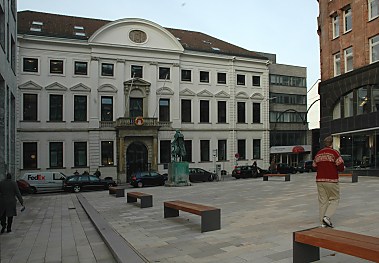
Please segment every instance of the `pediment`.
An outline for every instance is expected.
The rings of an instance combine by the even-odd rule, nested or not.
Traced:
[[[131,79],[124,82],[124,87],[129,86],[151,86],[151,83],[140,78],[136,77],[136,78]]]
[[[42,86],[39,85],[32,81],[27,81],[26,83],[22,84],[17,88],[21,89],[36,90],[42,90]]]
[[[63,91],[67,91],[67,88],[61,84],[57,82],[55,82],[45,87],[46,90]]]
[[[264,96],[260,93],[255,93],[249,98],[257,100],[263,100],[264,98]]]
[[[81,83],[78,84],[70,88],[70,91],[79,92],[89,92],[92,90],[89,87]]]
[[[174,95],[174,91],[171,89],[167,87],[161,87],[163,88],[159,88],[156,92],[157,95]]]
[[[213,94],[207,90],[204,90],[202,91],[198,93],[197,92],[197,96],[202,97],[213,97]]]
[[[247,99],[250,97],[246,94],[248,93],[242,92],[238,92],[240,93],[237,93],[235,97],[238,98],[243,99]]]
[[[230,98],[230,95],[224,91],[222,91],[218,92],[216,95],[215,93],[215,97],[220,98]]]
[[[196,94],[192,91],[191,90],[186,88],[186,89],[183,90],[179,92],[179,95],[182,96],[195,96]]]
[[[102,85],[98,88],[98,92],[114,93],[117,93],[117,91],[116,87],[112,86],[114,85],[108,84],[104,84]]]

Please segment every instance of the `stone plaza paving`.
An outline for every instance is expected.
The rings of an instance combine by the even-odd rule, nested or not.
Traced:
[[[139,189],[127,188],[126,191],[139,191],[153,195],[153,207],[141,209],[137,204],[126,204],[126,197],[116,198],[105,191],[83,192],[81,194],[119,234],[149,262],[213,262],[224,263],[255,262],[259,263],[274,262],[292,262],[292,232],[319,226],[317,192],[314,173],[291,174],[291,181],[287,182],[281,177],[264,181],[260,178],[252,179],[229,179],[218,182],[195,183],[191,186],[183,187],[150,187]],[[1,262],[114,262],[113,258],[85,215],[74,194],[37,195],[26,196],[27,209],[38,211],[36,207],[30,208],[28,204],[48,206],[46,211],[33,218],[21,212],[15,219],[15,227],[13,236],[1,235]],[[351,178],[341,178],[341,199],[336,214],[332,219],[336,229],[379,237],[379,177],[359,177],[359,183],[351,183]],[[201,233],[199,216],[181,211],[179,217],[163,219],[163,201],[180,200],[217,207],[221,209],[221,230]],[[321,249],[321,262],[369,262],[357,258],[327,250]],[[31,235],[36,229],[38,224],[42,224],[38,234]],[[60,225],[60,231],[54,230],[54,220]],[[54,253],[58,253],[60,261],[51,259]],[[27,245],[32,238],[36,238],[32,247]],[[21,225],[27,225],[29,229],[25,230]],[[66,255],[67,251],[71,251],[71,255]],[[32,202],[36,198],[40,202]]]

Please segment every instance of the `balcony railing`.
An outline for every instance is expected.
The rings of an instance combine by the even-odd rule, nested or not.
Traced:
[[[100,128],[109,128],[124,127],[128,127],[137,126],[139,125],[135,124],[136,119],[134,118],[129,118],[123,117],[118,119],[116,120],[118,121],[101,121],[99,122]],[[171,122],[169,121],[160,121],[159,122],[157,118],[143,118],[143,124],[139,126],[144,126],[157,127],[155,126],[164,127],[171,127]]]

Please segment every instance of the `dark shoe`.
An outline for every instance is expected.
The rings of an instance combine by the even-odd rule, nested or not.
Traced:
[[[2,227],[1,232],[2,235],[5,231],[5,227]]]
[[[7,229],[7,233],[10,233],[11,231],[11,229]]]
[[[333,228],[333,225],[329,217],[325,216],[323,218],[323,223],[328,227]]]

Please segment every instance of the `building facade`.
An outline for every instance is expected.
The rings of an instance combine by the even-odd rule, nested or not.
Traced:
[[[176,29],[164,28],[153,22],[141,19],[124,19],[112,21],[65,16],[27,11],[19,12],[18,29],[19,74],[17,107],[19,112],[17,151],[19,157],[17,161],[21,173],[32,170],[58,170],[68,174],[99,169],[103,176],[112,176],[124,183],[135,170],[151,169],[166,173],[171,157],[171,142],[177,129],[184,135],[187,154],[184,160],[189,162],[191,167],[199,167],[213,171],[217,163],[224,170],[231,172],[235,164],[257,162],[260,166],[269,162],[269,123],[268,118],[269,74],[266,57],[256,53],[230,44],[202,33]]]
[[[321,106],[320,119],[320,135],[322,139],[331,134],[334,138],[334,147],[340,151],[348,168],[353,169],[358,173],[367,174],[378,169],[379,165],[379,115],[378,111],[379,103],[379,0],[358,0],[354,1],[344,0],[321,1],[319,3],[318,31],[320,42],[321,79],[319,90]]]
[[[277,163],[287,163],[293,166],[297,165],[299,161],[307,160],[311,150],[307,137],[308,125],[306,116],[307,108],[307,94],[306,79],[307,75],[306,68],[298,66],[282,64],[276,63],[276,54],[269,54],[263,53],[270,59],[269,72],[269,110],[270,132],[270,161],[274,160]]]
[[[17,89],[16,66],[17,17],[16,6],[16,0],[9,1],[0,1],[0,67],[0,180],[4,179],[7,172],[15,174],[16,170],[15,155],[16,127],[16,99]]]

